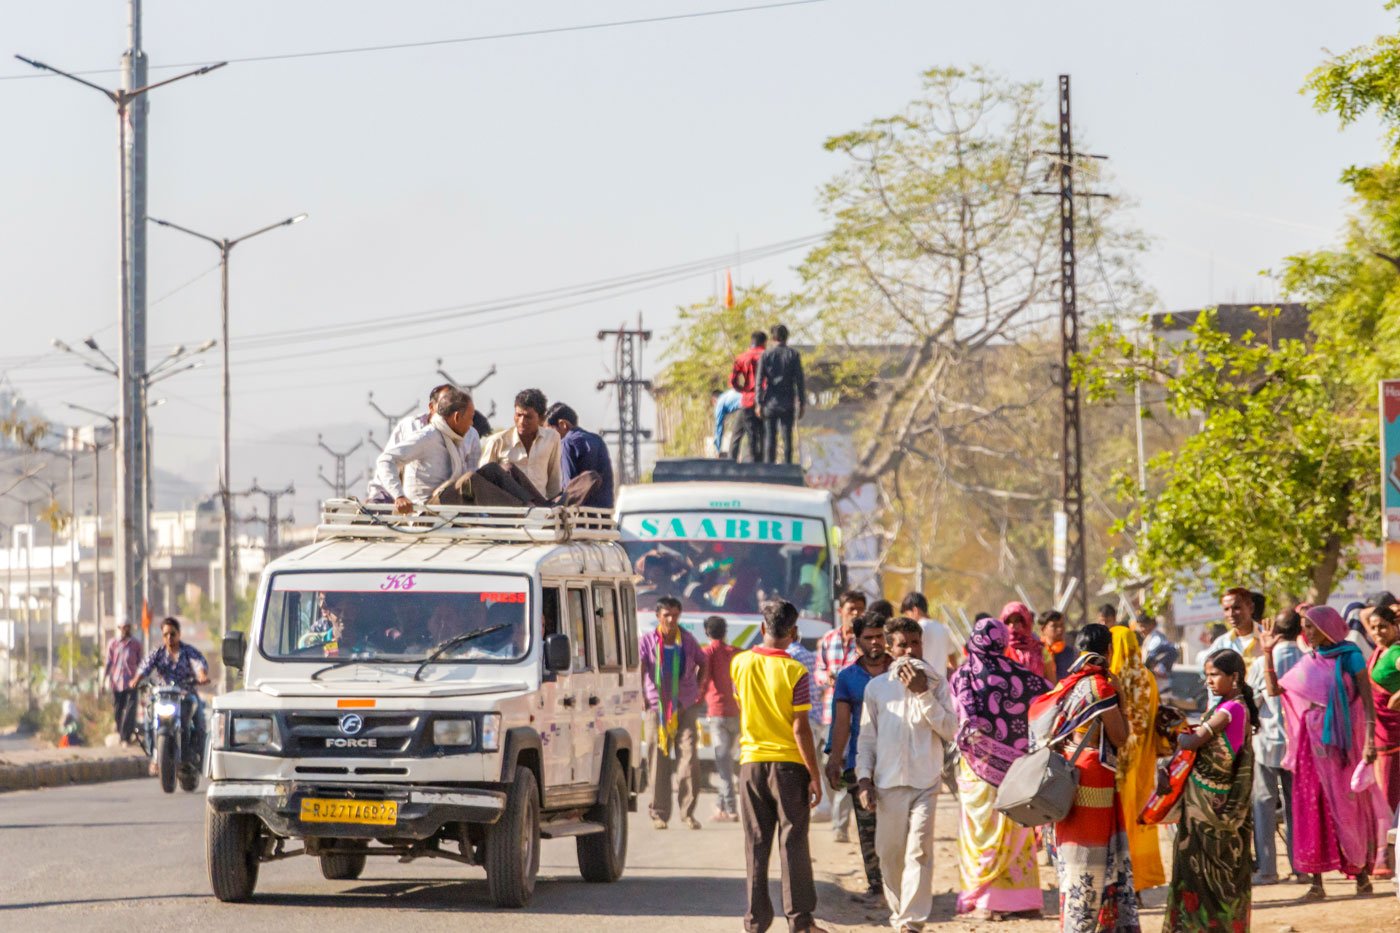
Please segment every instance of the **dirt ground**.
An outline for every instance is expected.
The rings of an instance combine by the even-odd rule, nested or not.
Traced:
[[[1373,896],[1355,897],[1352,883],[1339,874],[1323,878],[1330,896],[1325,902],[1299,902],[1306,887],[1286,883],[1254,889],[1252,930],[1262,933],[1323,933],[1400,931],[1400,906],[1394,881],[1376,881]],[[812,824],[812,854],[820,876],[831,885],[823,885],[817,916],[828,929],[853,931],[888,928],[888,912],[883,902],[870,902],[858,895],[866,886],[853,826],[849,845],[834,842],[829,822]],[[940,800],[935,829],[936,850],[934,920],[943,928],[960,931],[1003,930],[1007,933],[1057,933],[1058,890],[1052,868],[1041,865],[1046,919],[982,922],[954,917],[957,885],[956,838],[958,815],[955,803],[944,795]],[[1163,887],[1143,893],[1142,930],[1154,933],[1161,929],[1167,890]],[[1170,876],[1170,851],[1164,841],[1162,858]],[[838,888],[844,895],[832,895]]]

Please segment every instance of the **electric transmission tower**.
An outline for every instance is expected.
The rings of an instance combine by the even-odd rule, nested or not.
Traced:
[[[336,498],[346,498],[348,485],[346,474],[346,460],[364,445],[364,440],[359,441],[352,447],[342,452],[334,450],[323,441],[322,436],[318,434],[318,445],[334,459],[335,463],[333,480],[326,477],[322,468],[318,467],[318,475],[334,492]],[[358,483],[363,476],[357,475],[355,479],[349,482]]]
[[[275,559],[281,552],[280,530],[282,525],[290,525],[294,520],[290,513],[284,518],[279,516],[279,500],[295,494],[294,484],[289,484],[284,490],[270,491],[261,487],[255,477],[252,486],[247,490],[236,495],[247,497],[261,495],[266,498],[266,515],[261,515],[255,508],[252,514],[241,518],[244,522],[265,524],[264,552],[268,561]]]
[[[376,413],[386,421],[386,437],[391,436],[398,423],[418,410],[417,404],[413,405],[399,414],[393,414],[382,409],[373,399],[373,391],[368,393],[368,404]]]
[[[615,330],[600,330],[597,337],[601,341],[610,336],[615,338],[615,375],[613,379],[598,381],[597,390],[602,391],[609,386],[615,386],[618,409],[618,429],[604,429],[600,433],[604,435],[616,435],[618,439],[617,473],[619,485],[638,482],[640,475],[640,440],[653,436],[651,431],[640,427],[640,388],[651,389],[653,383],[638,376],[638,342],[647,343],[653,334],[642,328],[642,320],[639,312],[637,328],[631,330],[624,325]]]

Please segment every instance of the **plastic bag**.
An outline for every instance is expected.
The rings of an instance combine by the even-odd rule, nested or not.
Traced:
[[[1375,785],[1376,779],[1374,767],[1362,759],[1352,774],[1350,781],[1350,788],[1353,793],[1362,793]]]

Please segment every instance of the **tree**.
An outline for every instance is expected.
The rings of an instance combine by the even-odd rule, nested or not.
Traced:
[[[903,112],[827,140],[826,148],[845,157],[846,169],[822,189],[821,202],[833,230],[802,264],[803,304],[814,308],[824,339],[845,356],[856,357],[879,346],[901,348],[901,366],[884,382],[859,439],[858,457],[843,494],[872,483],[878,487],[886,556],[899,564],[912,564],[918,580],[926,564],[1004,595],[1009,570],[1044,592],[1049,589],[1048,542],[1052,507],[1059,490],[1058,319],[1059,217],[1056,200],[1035,195],[1047,171],[1044,151],[1056,148],[1056,125],[1045,119],[1039,84],[1013,82],[979,69],[938,68],[924,73],[923,92]],[[1138,238],[1117,228],[1110,214],[1079,217],[1081,249],[1094,256],[1096,276],[1086,276],[1079,300],[1085,314],[1109,316],[1138,305],[1145,292],[1133,273],[1131,258]],[[978,587],[945,587],[969,595]]]
[[[1161,385],[1170,416],[1199,423],[1197,432],[1149,461],[1149,496],[1139,496],[1135,477],[1119,474],[1120,495],[1136,505],[1115,530],[1141,529],[1129,554],[1110,558],[1107,571],[1115,578],[1149,580],[1148,603],[1163,605],[1177,585],[1194,591],[1209,583],[1217,591],[1244,584],[1282,601],[1305,595],[1313,601],[1325,601],[1339,575],[1354,563],[1355,545],[1378,502],[1373,408],[1349,380],[1343,346],[1326,339],[1271,340],[1249,332],[1240,340],[1220,329],[1213,310],[1198,315],[1185,342],[1176,343],[1159,334],[1133,338],[1106,324],[1097,328],[1077,370],[1090,401],[1108,401],[1142,380]],[[1262,331],[1273,311],[1258,309]]]

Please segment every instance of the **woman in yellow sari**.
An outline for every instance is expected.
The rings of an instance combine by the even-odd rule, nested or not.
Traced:
[[[1157,767],[1155,733],[1154,727],[1159,703],[1159,694],[1155,678],[1143,663],[1139,641],[1131,629],[1125,626],[1115,626],[1110,629],[1112,636],[1111,672],[1120,680],[1124,711],[1130,728],[1129,740],[1118,750],[1117,782],[1129,842],[1135,890],[1140,892],[1167,883],[1159,847],[1157,825],[1141,825],[1138,818],[1155,787]]]

